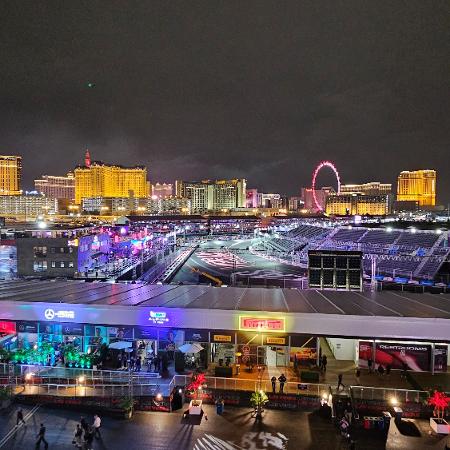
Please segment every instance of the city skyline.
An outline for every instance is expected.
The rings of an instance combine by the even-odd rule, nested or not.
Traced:
[[[72,168],[78,163],[86,146],[100,159],[125,165],[146,164],[152,180],[172,182],[176,179],[247,178],[252,186],[267,191],[294,194],[309,181],[312,168],[321,160],[333,160],[347,183],[357,183],[372,179],[394,182],[399,171],[426,168],[438,170],[438,203],[447,203],[450,197],[448,149],[450,107],[445,56],[449,53],[448,23],[449,13],[447,6],[417,2],[403,6],[393,3],[365,5],[353,1],[343,6],[324,0],[311,6],[289,2],[283,10],[268,2],[240,6],[206,4],[172,7],[167,5],[145,4],[123,7],[121,2],[112,2],[107,10],[94,3],[87,8],[69,3],[60,9],[31,2],[23,6],[7,4],[3,16],[2,55],[5,61],[1,86],[0,124],[2,153],[24,156],[23,186],[32,187],[32,180],[44,174],[64,174],[60,167]]]

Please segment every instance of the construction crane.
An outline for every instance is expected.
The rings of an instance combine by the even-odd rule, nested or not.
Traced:
[[[209,279],[214,282],[215,282],[217,287],[221,287],[223,283],[219,278],[215,277],[212,275],[193,267],[191,267],[192,272],[197,273]]]

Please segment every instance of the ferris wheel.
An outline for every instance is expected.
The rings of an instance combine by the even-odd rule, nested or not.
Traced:
[[[341,185],[339,173],[337,169],[333,163],[329,161],[321,161],[315,169],[313,173],[312,182],[312,191],[314,202],[316,207],[319,211],[323,211],[323,206],[319,204],[316,194],[316,181],[318,174],[320,170],[327,167],[331,169],[334,173],[336,177],[337,183],[337,192],[339,195]]]

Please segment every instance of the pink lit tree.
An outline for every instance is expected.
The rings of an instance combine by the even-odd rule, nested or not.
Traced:
[[[194,373],[192,376],[191,383],[186,386],[186,391],[191,394],[195,394],[195,397],[197,400],[200,389],[205,386],[206,381],[205,376],[203,373]]]
[[[433,414],[439,419],[443,419],[445,410],[448,406],[450,402],[450,397],[445,396],[445,393],[441,392],[435,390],[433,394],[428,400],[428,404],[434,406],[434,409]]]

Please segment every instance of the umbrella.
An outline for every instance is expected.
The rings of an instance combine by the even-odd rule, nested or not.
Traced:
[[[114,349],[121,350],[132,347],[132,342],[122,341],[118,341],[110,344],[109,347],[110,349]]]
[[[203,348],[200,344],[196,343],[192,343],[192,344],[187,343],[179,347],[178,350],[182,352],[183,353],[197,353],[204,349]]]

